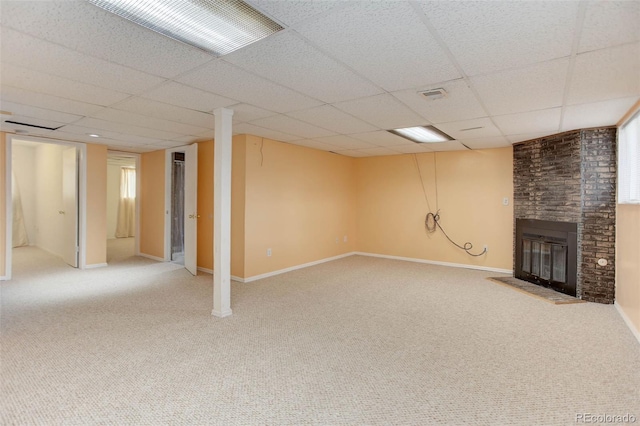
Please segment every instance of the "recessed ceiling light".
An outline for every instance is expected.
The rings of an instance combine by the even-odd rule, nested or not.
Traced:
[[[93,138],[98,138],[101,136],[97,134],[89,134],[87,135]]]
[[[91,3],[108,11],[173,39],[196,47],[218,56],[224,55],[261,39],[284,28],[256,10],[242,0],[111,0],[87,0]]]
[[[420,126],[416,127],[403,128],[388,130],[388,131],[417,143],[438,143],[453,140],[453,138],[433,126]]]

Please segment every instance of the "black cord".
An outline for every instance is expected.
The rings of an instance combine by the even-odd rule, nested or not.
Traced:
[[[464,245],[460,245],[451,239],[441,226],[439,222],[440,218],[438,210],[435,214],[431,212],[428,213],[425,218],[425,228],[429,234],[433,233],[439,228],[445,236],[452,244],[461,249],[465,251],[468,255],[476,257],[482,256],[488,251],[485,247],[483,251],[477,254],[471,253],[470,250],[472,250],[473,246],[471,242],[465,242]]]

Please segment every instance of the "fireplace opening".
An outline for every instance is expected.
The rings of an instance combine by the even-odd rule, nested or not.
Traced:
[[[521,219],[516,219],[516,252],[515,277],[571,295],[576,297],[577,265],[577,223]]]

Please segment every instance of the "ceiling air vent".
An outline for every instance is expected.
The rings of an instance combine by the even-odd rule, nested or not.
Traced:
[[[448,96],[447,91],[443,88],[438,88],[436,89],[432,89],[424,91],[419,91],[418,93],[424,97],[429,100],[435,100],[444,98]]]

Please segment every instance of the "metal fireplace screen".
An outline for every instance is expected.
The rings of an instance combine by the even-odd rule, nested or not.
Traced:
[[[571,295],[576,297],[577,263],[577,225],[573,223],[522,219],[516,219],[516,260],[515,277]]]

